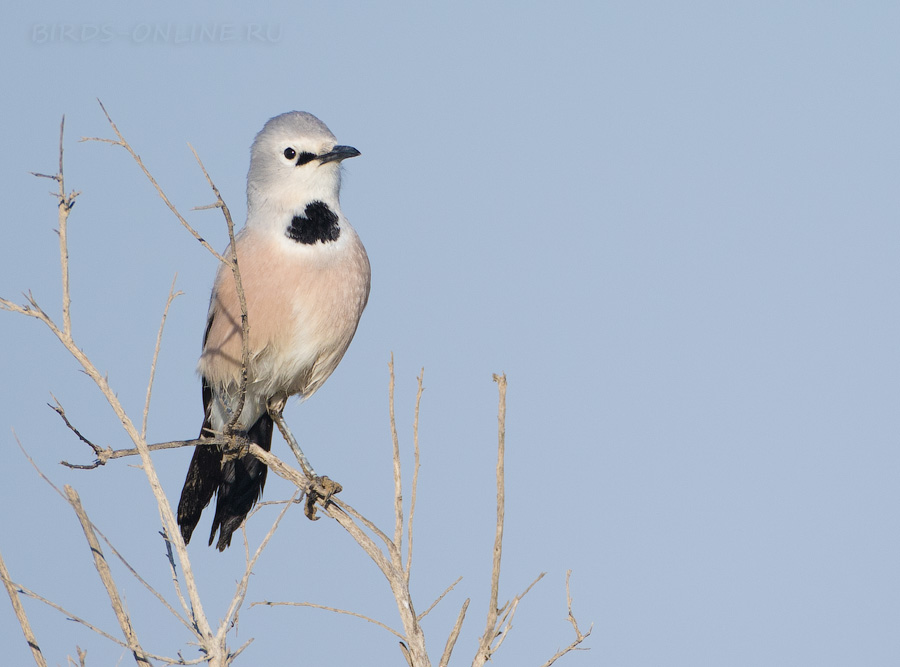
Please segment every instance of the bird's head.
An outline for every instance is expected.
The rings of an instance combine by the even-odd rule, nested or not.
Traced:
[[[322,201],[335,209],[339,208],[340,164],[342,160],[359,155],[359,151],[353,147],[338,145],[335,137],[323,122],[307,112],[292,111],[270,119],[256,137],[251,149],[251,160],[248,178],[248,208],[251,217],[264,212],[266,218],[288,216],[302,212],[307,204],[314,201]]]

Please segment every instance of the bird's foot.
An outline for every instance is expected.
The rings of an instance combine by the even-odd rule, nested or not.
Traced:
[[[228,444],[222,447],[223,456],[222,463],[243,457],[248,454],[249,450],[250,440],[246,433],[236,432],[230,435]]]
[[[312,478],[312,482],[308,490],[304,512],[308,519],[313,520],[318,520],[316,503],[320,501],[326,507],[332,496],[338,493],[342,490],[342,486],[338,483],[325,476],[317,476]]]

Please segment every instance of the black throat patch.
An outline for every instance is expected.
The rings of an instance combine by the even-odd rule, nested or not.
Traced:
[[[293,240],[305,244],[314,244],[318,242],[326,243],[335,241],[339,238],[340,232],[337,215],[324,203],[320,201],[313,201],[306,206],[303,216],[294,216],[286,231],[286,235]]]

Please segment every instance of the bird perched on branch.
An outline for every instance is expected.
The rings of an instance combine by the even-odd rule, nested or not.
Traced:
[[[248,211],[246,225],[236,237],[235,245],[250,327],[248,376],[243,406],[234,426],[234,431],[269,452],[273,430],[288,397],[298,395],[304,399],[312,395],[334,371],[351,342],[369,295],[370,265],[361,240],[342,213],[339,202],[341,161],[359,155],[357,149],[339,144],[324,123],[309,113],[294,111],[270,119],[253,141],[247,187]],[[212,545],[218,531],[217,549],[224,550],[263,490],[268,468],[251,454],[229,454],[217,445],[196,446],[178,505],[178,521],[184,540],[188,543],[203,510],[217,492],[218,496],[209,541]],[[221,264],[214,284],[199,366],[205,415],[200,437],[220,436],[233,418],[239,404],[242,362],[242,310],[231,265]]]

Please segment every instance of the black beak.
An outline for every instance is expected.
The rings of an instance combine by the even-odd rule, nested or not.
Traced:
[[[337,145],[329,152],[317,157],[321,164],[336,161],[340,161],[360,155],[360,151],[353,147],[349,146]]]

